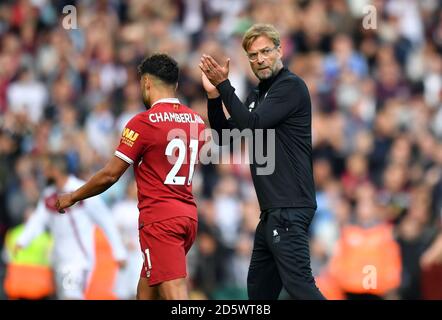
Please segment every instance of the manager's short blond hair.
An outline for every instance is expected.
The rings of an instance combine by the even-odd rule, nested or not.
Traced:
[[[273,25],[269,24],[255,24],[249,28],[246,32],[243,37],[242,44],[243,49],[247,52],[252,43],[260,36],[265,36],[273,41],[275,46],[280,46],[280,34]]]

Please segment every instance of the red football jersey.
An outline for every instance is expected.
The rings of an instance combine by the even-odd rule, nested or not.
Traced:
[[[197,220],[197,211],[192,192],[192,179],[199,152],[205,140],[204,134],[205,124],[201,117],[195,112],[182,104],[175,98],[157,100],[149,110],[138,114],[129,121],[123,131],[121,139],[115,155],[128,163],[133,164],[138,191],[138,206],[140,213],[139,224],[147,224],[179,216],[187,216]]]

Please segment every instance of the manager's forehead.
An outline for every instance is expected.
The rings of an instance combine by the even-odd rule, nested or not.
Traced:
[[[254,39],[251,42],[248,48],[249,50],[253,47],[258,47],[268,45],[273,45],[274,43],[274,41],[272,39],[265,35],[262,35],[258,36]]]

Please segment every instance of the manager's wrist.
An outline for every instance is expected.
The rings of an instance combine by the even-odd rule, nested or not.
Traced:
[[[208,99],[216,99],[220,97],[220,93],[217,91],[215,92],[207,92],[207,95]]]
[[[231,86],[230,83],[229,79],[226,79],[224,80],[218,84],[217,83],[216,87],[219,93],[221,93],[221,90],[225,87]]]

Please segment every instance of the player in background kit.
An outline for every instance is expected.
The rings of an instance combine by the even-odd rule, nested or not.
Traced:
[[[52,258],[52,265],[55,274],[56,294],[59,299],[84,299],[84,294],[88,284],[95,261],[94,234],[94,229],[97,225],[103,230],[109,241],[115,259],[120,267],[124,267],[126,262],[126,252],[111,215],[110,210],[99,197],[85,200],[80,202],[75,206],[67,210],[68,214],[60,216],[56,207],[57,194],[61,192],[70,192],[83,185],[84,181],[72,175],[68,174],[66,158],[61,153],[47,156],[44,167],[44,173],[50,185],[44,189],[35,211],[26,223],[24,230],[17,241],[15,251],[25,248],[34,239],[48,228],[54,239],[54,244]]]

